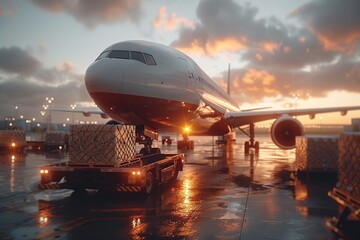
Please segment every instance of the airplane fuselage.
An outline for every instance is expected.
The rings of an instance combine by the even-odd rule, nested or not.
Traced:
[[[235,101],[206,74],[191,58],[179,51],[162,45],[143,41],[125,41],[113,45],[105,49],[91,66],[87,69],[85,78],[88,91],[98,107],[112,118],[124,124],[145,125],[156,130],[166,129],[180,131],[187,126],[191,128],[190,135],[223,135],[232,130],[223,118],[225,111],[240,111]],[[212,101],[223,107],[217,111],[207,105],[200,96],[204,96]]]

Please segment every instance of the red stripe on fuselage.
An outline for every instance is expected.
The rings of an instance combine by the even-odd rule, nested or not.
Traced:
[[[190,135],[220,135],[228,133],[229,129],[227,123],[223,121],[220,117],[203,119],[197,115],[198,104],[194,104],[166,99],[150,97],[129,95],[123,94],[94,92],[90,94],[93,99],[99,108],[106,113],[113,119],[125,124],[139,125],[143,124],[156,130],[166,129],[181,132],[185,126],[189,126],[192,129]]]

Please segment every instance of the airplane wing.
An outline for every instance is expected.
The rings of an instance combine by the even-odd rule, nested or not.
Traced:
[[[107,119],[111,117],[107,114],[99,110],[80,110],[58,109],[49,109],[50,111],[63,112],[76,113],[80,113],[87,117],[90,117],[92,114],[99,115],[104,119]]]
[[[360,106],[349,106],[345,107],[338,107],[322,108],[304,109],[282,110],[255,111],[250,111],[226,112],[224,115],[224,119],[226,119],[232,127],[237,127],[257,122],[275,119],[283,115],[296,116],[309,115],[309,118],[312,119],[314,118],[316,114],[322,113],[339,112],[342,116],[346,115],[348,111],[353,110],[360,110]]]

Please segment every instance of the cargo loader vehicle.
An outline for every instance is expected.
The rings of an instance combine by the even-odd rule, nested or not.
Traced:
[[[134,148],[137,141],[136,127],[131,125],[73,125],[70,130],[69,161],[50,165],[43,166],[40,170],[41,178],[39,189],[72,189],[76,191],[83,191],[87,189],[96,189],[109,191],[130,192],[142,192],[149,194],[153,191],[156,186],[170,181],[177,178],[179,171],[183,171],[184,158],[184,154],[161,154],[159,148],[153,148],[149,151],[143,148],[138,155]]]

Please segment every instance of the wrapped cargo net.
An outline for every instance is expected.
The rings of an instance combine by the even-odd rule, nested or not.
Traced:
[[[338,167],[339,167],[337,188],[357,199],[360,203],[360,133],[345,133],[340,135],[339,144],[339,154]]]
[[[113,166],[117,167],[123,164],[124,162],[129,161],[134,158],[136,154],[135,143],[135,126],[127,125],[73,125],[70,130],[70,142],[69,161],[69,165],[105,166]]]
[[[317,136],[319,137],[311,136],[300,136],[296,138],[296,158],[294,164],[297,169],[301,171],[314,172],[336,172],[338,168],[337,164],[338,156],[338,139],[335,137],[331,137]]]

